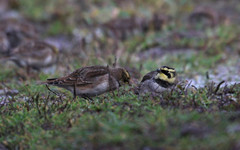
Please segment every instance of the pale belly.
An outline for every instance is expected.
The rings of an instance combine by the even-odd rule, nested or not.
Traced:
[[[45,58],[40,62],[40,60],[29,58],[27,60],[27,64],[31,64],[33,66],[37,66],[44,67],[49,65],[54,62],[54,59],[52,55],[50,55]]]
[[[104,83],[99,84],[91,88],[85,88],[84,86],[82,87],[80,86],[76,87],[76,95],[81,96],[79,97],[87,96],[91,97],[103,94],[104,93],[110,91],[108,82],[104,82]],[[74,87],[72,86],[68,87],[60,86],[58,87],[62,87],[72,92],[73,94],[74,92]],[[113,88],[112,86],[112,90],[114,90],[118,88],[119,86],[117,82],[116,82],[114,86]]]
[[[144,82],[140,87],[140,93],[150,93],[148,92],[152,93],[150,92],[160,93],[167,90],[168,89],[161,86],[155,82],[150,81],[152,80],[148,80]]]
[[[108,82],[104,82],[104,83],[99,84],[96,86],[90,89],[77,88],[77,92],[76,90],[77,95],[83,95],[92,96],[96,96],[104,93],[108,91],[109,91],[109,86]]]

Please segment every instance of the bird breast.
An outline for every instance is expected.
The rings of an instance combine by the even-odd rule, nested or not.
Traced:
[[[89,97],[100,95],[106,92],[117,89],[119,86],[119,84],[116,79],[112,77],[110,81],[112,83],[109,83],[109,78],[107,73],[106,75],[99,77],[95,80],[93,81],[96,81],[90,84],[78,85],[76,87],[76,94],[80,96],[84,95],[91,96]],[[70,86],[58,85],[57,86],[65,88],[73,93],[74,91],[74,86]]]
[[[109,84],[108,82],[104,82],[100,84],[99,84],[93,88],[92,89],[88,88],[85,89],[77,88],[77,95],[82,95],[84,94],[90,96],[96,96],[102,94],[107,91],[109,90]]]
[[[157,83],[155,82],[151,79],[152,80],[147,80],[141,84],[140,89],[140,93],[146,93],[151,92],[160,93],[168,89],[161,86]]]

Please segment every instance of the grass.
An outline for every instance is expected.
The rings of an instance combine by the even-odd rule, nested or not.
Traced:
[[[159,148],[190,149],[197,148],[199,144],[201,149],[209,148],[213,148],[221,143],[223,149],[231,147],[229,137],[232,143],[236,142],[240,135],[234,130],[238,130],[238,120],[239,113],[234,111],[239,109],[239,103],[231,100],[233,98],[239,98],[240,94],[240,88],[238,84],[233,88],[221,88],[215,95],[216,86],[211,85],[208,87],[197,90],[195,94],[190,92],[183,94],[182,91],[173,91],[173,94],[165,93],[160,97],[151,97],[147,96],[139,97],[132,93],[128,93],[126,89],[121,89],[117,97],[107,94],[94,98],[94,102],[82,99],[71,100],[71,94],[61,98],[49,93],[46,95],[47,88],[41,87],[37,90],[32,86],[27,89],[22,95],[26,96],[31,93],[30,97],[25,101],[20,101],[17,97],[13,98],[18,101],[10,100],[9,104],[0,108],[1,113],[0,124],[0,141],[9,148],[14,149],[54,149],[58,148],[63,149],[76,149],[79,147],[88,149],[105,148],[141,149],[145,147]],[[231,96],[227,93],[235,92]],[[190,139],[191,143],[187,143]],[[139,145],[135,145],[136,141]]]

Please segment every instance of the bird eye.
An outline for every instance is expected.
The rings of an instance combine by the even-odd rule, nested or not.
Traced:
[[[164,70],[160,71],[167,76],[169,78],[171,78],[171,73],[170,75],[169,71]]]

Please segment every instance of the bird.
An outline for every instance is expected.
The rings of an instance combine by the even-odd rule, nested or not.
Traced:
[[[4,33],[0,32],[0,54],[7,54],[7,51],[8,53],[10,43],[9,42],[6,35]]]
[[[170,87],[174,86],[177,82],[177,75],[175,69],[171,67],[165,66],[163,66],[154,71],[152,71],[146,74],[142,79],[136,90],[136,94],[144,94],[149,93],[158,94],[169,89]]]
[[[35,40],[39,39],[38,31],[37,30],[36,26],[35,26],[29,22],[23,19],[18,18],[14,18],[7,16],[9,17],[6,17],[0,18],[0,39],[4,37],[5,41],[4,42],[0,40],[0,46],[2,42],[3,45],[4,43],[4,55],[8,55],[12,50],[26,41],[29,41],[33,39]],[[0,52],[2,52],[1,50]]]
[[[125,68],[121,67],[111,68],[108,66],[102,66],[98,65],[94,66],[86,66],[78,69],[66,76],[58,78],[52,78],[40,84],[51,85],[63,88],[70,91],[73,95],[73,96],[75,100],[76,96],[87,99],[91,99],[91,97],[97,96],[107,92],[113,91],[119,88],[122,84],[126,83],[130,84],[131,80],[130,74],[129,73]]]
[[[12,50],[8,57],[5,59],[15,62],[17,66],[22,67],[27,69],[27,72],[29,72],[29,69],[41,70],[39,69],[43,68],[48,67],[56,63],[57,62],[58,54],[58,49],[52,45],[49,44],[45,42],[36,40],[38,41],[31,41],[24,43]]]

